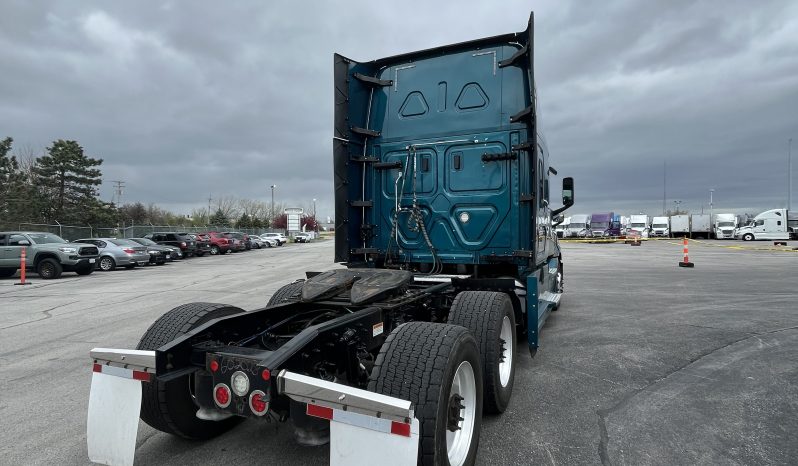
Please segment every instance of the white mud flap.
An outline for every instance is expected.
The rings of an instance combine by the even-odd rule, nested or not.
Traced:
[[[307,404],[307,414],[330,420],[330,466],[350,466],[364,464],[379,464],[385,466],[409,466],[417,463],[420,430],[419,421],[415,419],[412,404],[408,401],[282,370],[278,376],[278,392]],[[125,350],[97,348],[90,352],[94,362],[87,423],[87,439],[89,459],[93,462],[113,466],[133,466],[141,403],[141,381],[150,381],[155,374],[155,353],[151,351]]]
[[[87,426],[87,440],[88,454],[90,461],[111,466],[133,466],[134,460],[142,394],[141,382],[150,380],[152,376],[146,367],[129,365],[141,370],[108,365],[108,361],[97,360],[97,352],[118,350],[94,349],[91,354],[95,359],[89,399]],[[125,361],[137,361],[143,358],[154,358],[154,352],[126,350]],[[107,353],[100,353],[105,358]]]
[[[420,427],[418,419],[413,418],[409,424],[347,411],[309,404],[306,414],[330,420],[330,466],[345,466],[373,464],[384,466],[407,466],[417,464]]]

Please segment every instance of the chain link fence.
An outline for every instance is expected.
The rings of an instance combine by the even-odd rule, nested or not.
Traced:
[[[14,223],[0,221],[0,231],[41,231],[55,234],[69,241],[85,238],[98,237],[115,237],[130,238],[141,237],[149,233],[158,232],[197,233],[212,231],[220,232],[235,231],[259,235],[265,233],[284,233],[284,229],[258,228],[235,228],[228,226],[215,226],[211,225],[201,226],[168,225],[132,225],[117,227],[102,227],[67,225],[62,224]]]

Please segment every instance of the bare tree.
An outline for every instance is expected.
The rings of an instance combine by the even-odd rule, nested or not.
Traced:
[[[235,197],[231,196],[225,196],[217,198],[214,211],[221,211],[224,217],[231,219],[240,217],[239,201]]]

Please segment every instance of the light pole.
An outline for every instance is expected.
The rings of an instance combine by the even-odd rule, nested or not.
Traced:
[[[314,196],[313,201],[313,230],[317,235],[319,232],[319,221],[316,217],[316,199]]]
[[[271,200],[270,221],[270,228],[274,228],[273,224],[274,218],[274,191],[277,185],[272,185],[270,186],[271,190]]]
[[[679,214],[679,210],[681,202],[683,201],[679,200],[674,200],[675,207],[675,211],[674,214],[677,215]]]

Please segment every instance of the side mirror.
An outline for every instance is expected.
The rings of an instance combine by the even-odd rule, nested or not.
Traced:
[[[573,205],[574,199],[574,183],[572,177],[565,177],[562,182],[562,194],[563,204],[568,206]]]
[[[570,207],[574,204],[574,182],[572,177],[564,177],[562,183],[562,193],[563,207],[553,210],[551,213],[552,216],[556,216]]]
[[[552,219],[552,223],[555,227],[561,224],[564,220],[564,215],[560,214],[555,216]]]

